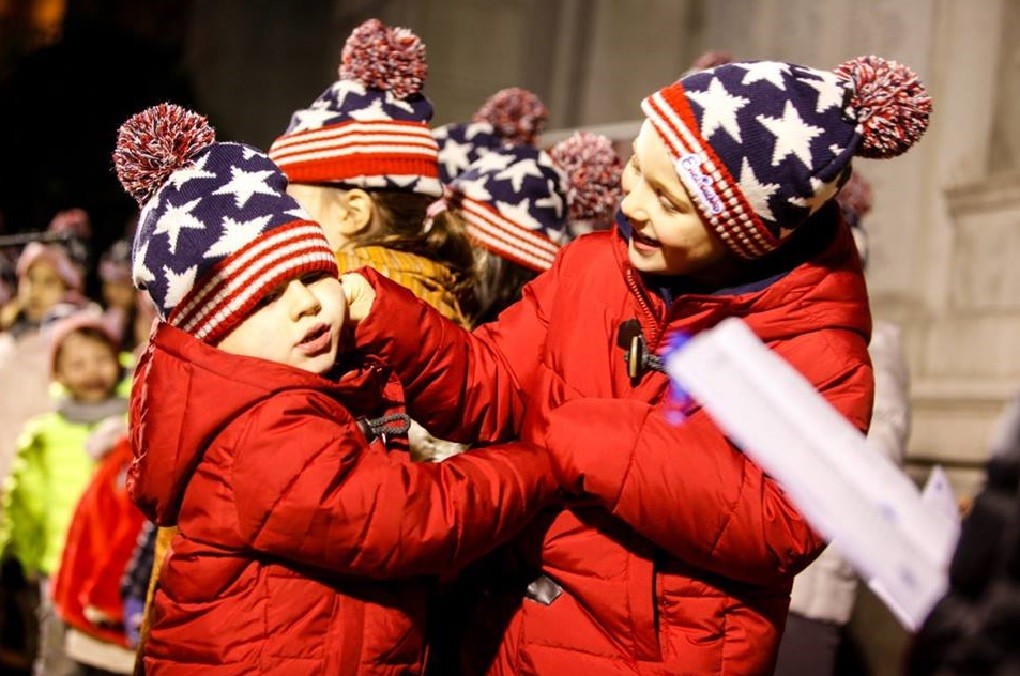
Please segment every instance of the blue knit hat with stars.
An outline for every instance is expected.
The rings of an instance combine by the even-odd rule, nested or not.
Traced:
[[[120,127],[113,157],[120,183],[142,206],[134,242],[132,275],[135,286],[150,296],[160,318],[214,345],[245,319],[263,297],[281,283],[311,273],[338,274],[335,258],[321,228],[286,192],[287,179],[264,153],[239,143],[215,143],[213,130],[202,116],[175,105],[161,104],[138,113]]]
[[[911,70],[903,65],[871,56],[857,58],[840,65],[833,73],[794,64],[766,61],[725,64],[689,75],[644,99],[641,106],[673,160],[674,168],[706,224],[728,248],[742,258],[755,259],[775,250],[812,214],[836,195],[849,176],[853,157],[889,158],[903,153],[917,141],[927,127],[931,106],[930,96]]]
[[[550,267],[559,249],[567,240],[566,225],[565,177],[546,152],[527,145],[514,145],[492,150],[479,158],[469,167],[458,175],[447,188],[447,199],[452,207],[458,209],[467,221],[469,234],[477,244],[508,260],[539,272]]]

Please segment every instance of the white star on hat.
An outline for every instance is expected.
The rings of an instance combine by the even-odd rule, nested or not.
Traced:
[[[495,205],[501,214],[515,224],[523,228],[534,231],[543,231],[543,224],[533,217],[529,209],[530,199],[523,199],[519,204],[513,204],[496,200]]]
[[[135,285],[141,287],[155,279],[155,277],[151,270],[145,265],[145,261],[150,241],[145,241],[134,255],[133,267],[132,274]]]
[[[774,222],[775,218],[769,207],[769,200],[776,192],[780,188],[779,184],[768,183],[764,184],[759,181],[750,165],[748,158],[744,156],[742,160],[742,164],[739,185],[742,192],[754,210],[761,218]]]
[[[288,215],[292,216],[297,219],[304,220],[313,220],[306,210],[299,206],[296,208],[284,212]]]
[[[337,112],[327,109],[303,109],[295,112],[293,116],[297,123],[288,133],[295,133],[306,130],[322,128],[328,120],[337,117]]]
[[[179,206],[173,206],[168,203],[166,209],[160,216],[155,225],[153,236],[160,234],[166,234],[169,239],[169,250],[171,254],[175,254],[178,240],[181,230],[186,229],[201,230],[205,228],[205,224],[190,212],[202,201],[198,198]]]
[[[413,113],[414,109],[412,105],[401,99],[393,95],[392,91],[386,91],[385,98],[387,104],[403,110],[409,113]]]
[[[736,119],[736,113],[750,102],[746,97],[730,95],[719,78],[713,77],[708,89],[704,91],[688,91],[687,96],[699,104],[703,110],[703,117],[701,123],[701,134],[704,139],[709,140],[714,132],[719,128],[723,128],[737,143],[742,142],[739,125]]]
[[[807,198],[797,197],[793,197],[788,200],[792,205],[809,209],[809,214],[814,214],[818,209],[837,194],[839,187],[838,176],[833,181],[826,183],[817,178],[813,177],[810,180],[813,195]]]
[[[332,93],[336,96],[335,104],[325,101],[318,100],[312,104],[312,108],[331,108],[334,114],[343,107],[347,96],[352,93],[361,96],[366,96],[366,88],[362,83],[356,80],[340,80],[335,82],[332,87]]]
[[[514,161],[512,156],[501,153],[495,152],[491,152],[483,155],[470,166],[480,172],[495,171],[500,171],[505,169]]]
[[[354,120],[361,121],[377,121],[391,119],[384,111],[381,99],[375,99],[369,106],[359,109],[353,110],[349,112],[349,117]]]
[[[234,194],[237,208],[242,209],[249,199],[256,193],[273,196],[277,194],[271,187],[266,184],[265,179],[274,174],[272,170],[253,171],[249,172],[237,167],[231,167],[231,181],[213,192],[212,195]]]
[[[564,203],[563,198],[556,191],[556,186],[555,182],[551,180],[547,180],[547,184],[548,196],[541,198],[535,200],[535,208],[554,208],[557,218],[563,217]]]
[[[256,239],[263,231],[266,225],[271,220],[271,215],[265,215],[246,221],[236,221],[230,217],[224,217],[222,225],[223,233],[220,237],[204,255],[206,259],[222,256],[228,256],[238,251]]]
[[[526,158],[512,164],[508,167],[494,176],[498,179],[509,179],[513,186],[514,191],[519,192],[526,176],[534,176],[540,178],[543,176],[534,159]]]
[[[465,139],[470,140],[480,133],[489,133],[493,131],[492,126],[486,122],[469,123],[465,128]]]
[[[833,74],[822,73],[822,79],[802,79],[803,82],[814,89],[818,92],[818,96],[816,112],[820,113],[831,107],[837,107],[841,105],[843,100],[844,89],[839,83],[839,79]]]
[[[771,166],[778,166],[781,160],[792,154],[801,160],[805,167],[811,169],[811,161],[810,140],[824,133],[822,128],[807,124],[801,117],[789,99],[786,104],[782,118],[773,118],[759,115],[756,119],[775,136],[776,142]]]
[[[451,139],[445,142],[439,155],[440,160],[449,176],[455,176],[462,170],[470,165],[469,155],[472,145],[468,143],[460,143]]]
[[[491,201],[492,197],[486,187],[487,180],[484,176],[475,179],[458,181],[456,185],[456,190],[466,197],[482,202],[487,202]]]
[[[177,306],[187,293],[193,288],[197,270],[197,265],[192,265],[183,272],[178,274],[164,264],[163,270],[167,280],[167,290],[163,305],[164,309],[168,311]]]
[[[173,172],[169,177],[167,182],[173,184],[178,191],[182,185],[192,180],[206,179],[215,178],[217,173],[204,170],[204,167],[209,158],[210,154],[206,153],[197,161],[185,168]]]
[[[785,91],[785,83],[783,78],[783,74],[789,74],[790,70],[788,64],[777,62],[761,61],[763,62],[756,62],[736,64],[745,70],[746,74],[742,80],[741,84],[746,85],[756,81],[765,80],[770,82],[775,85],[778,89]]]

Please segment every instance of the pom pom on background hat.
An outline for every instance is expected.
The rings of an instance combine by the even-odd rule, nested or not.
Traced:
[[[447,124],[432,130],[439,147],[440,179],[445,185],[488,151],[508,145],[523,144],[535,146],[538,137],[544,130],[548,117],[548,109],[535,93],[521,88],[507,88],[492,94],[473,116],[472,122]]]
[[[338,274],[335,259],[322,230],[286,192],[287,179],[266,155],[251,147],[236,143],[215,143],[215,133],[203,116],[175,105],[161,104],[134,115],[120,127],[113,159],[120,182],[142,207],[133,247],[133,282],[150,296],[160,318],[214,345],[250,313],[260,300],[281,282],[310,273]]]
[[[688,75],[646,98],[641,106],[676,164],[677,173],[705,221],[725,245],[740,257],[754,259],[772,252],[825,203],[834,197],[850,175],[852,157],[886,158],[899,155],[916,143],[927,127],[932,100],[913,72],[904,65],[872,56],[849,60],[830,73],[794,64],[767,61],[730,63]]]
[[[337,81],[328,88],[307,108],[295,111],[285,133],[272,144],[269,155],[293,183],[324,184],[368,189],[395,188],[436,197],[442,194],[439,178],[438,147],[428,127],[434,109],[422,92],[427,72],[425,44],[409,29],[387,27],[377,19],[369,19],[353,30],[342,49]]]
[[[622,161],[607,136],[580,131],[552,146],[549,153],[553,161],[564,173],[566,181],[566,197],[571,228],[584,230],[603,229],[610,227],[622,196]]]

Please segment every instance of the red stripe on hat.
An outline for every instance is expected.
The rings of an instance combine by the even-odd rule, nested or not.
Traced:
[[[461,209],[468,221],[468,233],[490,250],[530,269],[542,272],[550,267],[560,247],[542,233],[522,227],[502,215],[490,204],[463,197]]]
[[[288,161],[286,159],[276,162],[291,183],[321,183],[342,182],[347,179],[363,176],[410,175],[439,179],[437,156],[428,158],[418,155],[373,153],[369,152],[337,157],[328,157],[304,161]]]

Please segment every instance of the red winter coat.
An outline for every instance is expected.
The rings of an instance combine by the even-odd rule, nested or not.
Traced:
[[[824,546],[772,480],[730,443],[706,414],[692,405],[682,426],[670,425],[662,414],[668,377],[652,370],[632,385],[617,337],[621,322],[637,318],[653,350],[670,329],[694,334],[730,316],[742,317],[763,340],[807,377],[833,405],[864,431],[871,411],[872,377],[867,350],[871,319],[862,271],[847,228],[830,220],[827,236],[758,291],[678,296],[670,306],[649,290],[628,262],[625,242],[618,231],[589,235],[564,248],[552,268],[527,287],[521,301],[472,335],[456,329],[384,279],[364,271],[377,293],[370,315],[357,329],[358,348],[390,359],[405,386],[410,413],[431,431],[454,440],[522,438],[543,439],[565,468],[583,476],[587,502],[543,515],[516,541],[511,555],[562,588],[562,593],[548,604],[522,598],[521,586],[487,596],[464,644],[473,654],[474,671],[498,674],[770,674],[786,616],[792,579]]]
[[[57,612],[67,624],[104,641],[128,647],[124,632],[120,582],[134,549],[144,517],[128,497],[123,481],[132,454],[129,442],[124,436],[101,462],[77,505],[68,533],[61,562],[51,592]],[[99,612],[105,620],[97,625],[86,616],[86,607]]]
[[[557,490],[545,451],[467,453],[443,464],[411,464],[404,452],[389,452],[378,439],[368,443],[355,418],[378,416],[388,409],[382,395],[387,373],[373,364],[349,371],[337,382],[268,361],[225,354],[166,324],[160,324],[140,364],[132,397],[131,418],[135,458],[128,484],[135,502],[160,526],[179,525],[155,592],[151,631],[144,657],[146,673],[283,674],[418,674],[423,664],[424,575],[446,572],[486,552],[529,520]]]

